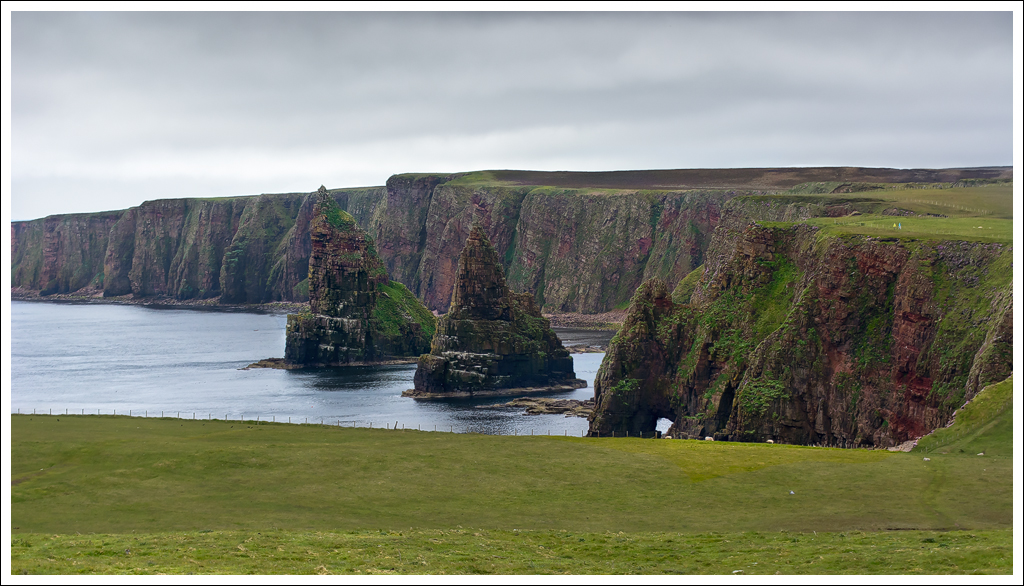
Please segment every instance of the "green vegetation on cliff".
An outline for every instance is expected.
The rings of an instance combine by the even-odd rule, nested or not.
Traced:
[[[401,335],[404,325],[411,320],[419,324],[422,336],[429,340],[433,337],[436,326],[436,318],[405,286],[395,280],[377,287],[378,295],[372,316],[376,323],[376,328],[387,337],[395,337]]]

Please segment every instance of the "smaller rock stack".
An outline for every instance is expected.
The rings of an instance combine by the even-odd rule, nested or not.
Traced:
[[[549,321],[541,315],[531,294],[515,294],[508,287],[497,255],[480,226],[475,223],[459,258],[456,279],[449,312],[439,319],[430,352],[420,357],[413,388],[402,394],[416,398],[436,398],[509,395],[566,390],[585,387],[587,382],[575,377],[572,358],[550,327]]]
[[[428,348],[434,329],[434,316],[403,285],[390,280],[369,236],[357,226],[353,218],[339,207],[321,185],[310,227],[312,246],[308,273],[310,312],[288,315],[286,339],[285,361],[293,365],[330,366],[381,361],[404,356],[417,356]]]

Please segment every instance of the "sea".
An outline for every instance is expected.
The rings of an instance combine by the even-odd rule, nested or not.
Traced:
[[[299,370],[243,369],[260,359],[284,356],[286,314],[98,303],[15,301],[11,303],[10,413],[93,414],[266,421],[447,432],[510,435],[554,435],[581,436],[587,431],[587,419],[560,415],[526,415],[521,407],[480,408],[509,401],[514,397],[477,399],[419,400],[400,396],[404,390],[412,388],[415,364]],[[593,382],[604,353],[573,354],[575,373],[589,385],[573,391],[536,395],[557,398],[584,399],[593,398]],[[555,328],[564,345],[606,346],[614,332]]]

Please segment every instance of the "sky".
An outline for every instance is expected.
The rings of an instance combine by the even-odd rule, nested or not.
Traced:
[[[591,170],[786,166],[953,167],[1013,165],[1013,31],[1012,12],[642,12],[384,13],[376,12],[15,12],[11,13],[10,85],[10,220],[27,220],[52,214],[123,209],[151,199],[313,191],[322,184],[332,188],[383,184],[391,174],[407,172],[453,172],[483,169]]]

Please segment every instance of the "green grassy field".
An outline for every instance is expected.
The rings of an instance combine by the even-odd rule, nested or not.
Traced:
[[[863,215],[839,218],[814,218],[802,222],[822,228],[823,235],[838,234],[861,234],[875,237],[926,240],[949,240],[1012,243],[1013,235],[1013,221],[986,217],[933,218],[929,217],[898,217],[879,215]]]
[[[920,574],[1012,574],[1012,531],[794,533],[790,532],[700,533],[525,531],[455,528],[447,530],[359,531],[197,531],[148,534],[14,535],[12,550],[14,573],[51,574],[156,574],[160,573],[233,574],[564,574]]]
[[[938,214],[955,217],[986,216],[1001,219],[1012,219],[1013,210],[1012,201],[1012,182],[970,187],[939,189],[899,189],[856,193],[857,196],[877,198],[899,204],[901,208],[908,209],[923,214]]]
[[[498,436],[341,428],[326,426],[94,416],[12,416],[12,561],[14,573],[126,573],[139,572],[314,573],[318,572],[481,573],[799,573],[1010,572],[1012,560],[1012,445],[1004,424],[1013,417],[998,387],[979,395],[963,415],[971,436],[958,435],[957,441],[986,443],[986,456],[957,449],[933,449],[923,454],[699,441]]]
[[[876,200],[886,207],[891,206],[918,214],[914,216],[882,216],[879,204],[862,206],[863,214],[834,218],[814,218],[800,222],[821,227],[823,237],[856,234],[885,238],[895,238],[911,240],[958,240],[1007,243],[1013,242],[1012,202],[1012,182],[971,187],[936,189],[899,189],[861,192],[854,194],[821,195],[815,197],[826,200],[846,201],[853,197],[863,200]],[[766,225],[789,225],[793,222],[771,222]]]

